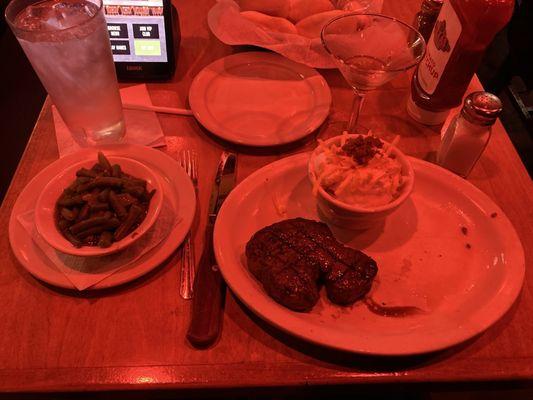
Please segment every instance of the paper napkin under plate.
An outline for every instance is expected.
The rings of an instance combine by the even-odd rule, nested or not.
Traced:
[[[122,251],[110,255],[98,257],[83,257],[64,254],[51,247],[38,233],[35,226],[33,210],[20,214],[16,219],[32,238],[36,245],[59,271],[80,291],[87,289],[122,269],[130,267],[144,255],[153,249],[163,241],[180,221],[176,221],[174,210],[168,203],[163,202],[163,207],[158,218],[152,227],[145,235]]]

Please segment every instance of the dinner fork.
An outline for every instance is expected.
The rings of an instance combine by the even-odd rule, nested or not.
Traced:
[[[192,299],[193,295],[193,287],[195,272],[195,259],[194,248],[191,237],[193,233],[190,231],[187,235],[183,247],[180,262],[180,289],[179,289],[181,297],[185,299]],[[179,159],[181,165],[189,176],[193,184],[196,194],[198,189],[198,160],[197,153],[192,150],[182,150]]]

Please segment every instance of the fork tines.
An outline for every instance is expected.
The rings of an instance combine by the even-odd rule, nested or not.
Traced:
[[[198,177],[198,165],[197,154],[195,150],[190,150],[182,150],[180,156],[180,163],[195,185],[197,181]]]

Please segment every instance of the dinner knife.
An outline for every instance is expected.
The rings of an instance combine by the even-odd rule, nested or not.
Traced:
[[[225,284],[218,267],[215,257],[213,246],[213,231],[217,215],[224,200],[235,185],[236,154],[224,152],[219,162],[210,198],[204,248],[199,264],[194,283],[194,294],[191,319],[187,335],[189,342],[196,347],[208,347],[216,341],[220,333],[221,329],[225,288]]]

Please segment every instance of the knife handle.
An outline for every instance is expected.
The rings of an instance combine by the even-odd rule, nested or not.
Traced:
[[[222,322],[225,285],[215,259],[213,248],[213,226],[207,226],[204,248],[199,264],[194,283],[194,292],[191,321],[187,334],[187,338],[194,347],[203,348],[208,347],[216,341],[220,334]]]

